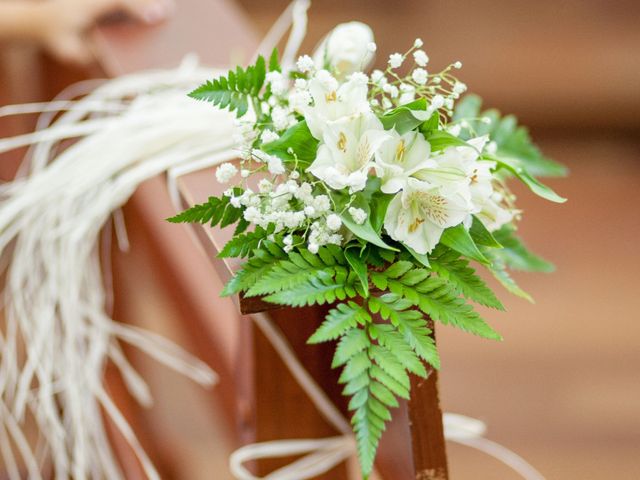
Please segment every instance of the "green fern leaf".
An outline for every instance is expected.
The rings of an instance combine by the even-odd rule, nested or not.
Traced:
[[[343,300],[347,298],[352,298],[356,296],[356,291],[354,287],[354,282],[355,278],[345,275],[340,275],[341,271],[337,271],[335,278],[313,278],[296,285],[289,289],[280,291],[264,297],[265,301],[282,305],[286,305],[294,307],[299,307],[316,304],[321,305],[327,303],[332,303],[338,300]]]
[[[503,305],[493,292],[475,272],[473,268],[469,267],[469,261],[463,258],[456,252],[443,246],[438,246],[430,258],[432,269],[441,277],[449,281],[456,290],[467,298],[479,304],[500,310],[504,310]]]
[[[334,340],[345,334],[348,331],[356,327],[358,323],[363,324],[371,321],[371,318],[364,308],[353,302],[339,304],[328,312],[326,319],[323,323],[309,339],[307,343],[314,344]]]
[[[266,73],[266,66],[264,57],[259,56],[255,64],[244,69],[239,67],[234,71],[229,71],[226,76],[222,76],[207,82],[191,92],[189,96],[198,100],[211,102],[220,108],[227,108],[231,111],[236,111],[237,117],[242,117],[248,110],[249,102],[252,97],[257,97],[264,84]]]
[[[236,222],[242,216],[242,209],[234,207],[229,203],[229,197],[224,196],[222,197],[211,197],[204,203],[196,205],[166,220],[172,223],[195,223],[208,224],[213,227],[219,224],[223,227]]]

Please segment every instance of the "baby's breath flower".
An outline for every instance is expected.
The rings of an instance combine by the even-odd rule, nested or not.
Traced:
[[[287,91],[288,84],[286,79],[281,72],[275,71],[271,71],[266,74],[266,82],[271,85],[271,91],[276,95],[281,95]]]
[[[315,69],[315,64],[312,58],[308,55],[303,55],[298,58],[297,63],[297,67],[300,72],[304,73],[309,72]]]
[[[316,73],[314,78],[319,81],[322,86],[328,91],[334,91],[338,89],[338,82],[329,71],[325,70],[321,70]]]
[[[314,243],[309,243],[308,245],[308,249],[310,253],[315,254],[319,251],[319,247],[318,244]]]
[[[416,38],[414,42],[414,48],[421,48],[423,46],[423,42],[421,38]]]
[[[453,93],[460,94],[464,93],[467,89],[467,85],[462,82],[456,81],[453,87]]]
[[[391,102],[388,98],[383,98],[382,101],[382,106],[384,109],[388,109],[392,108],[393,104]]]
[[[306,89],[308,85],[308,81],[306,79],[302,78],[299,78],[295,80],[294,84],[295,88],[300,89]]]
[[[386,93],[392,98],[396,98],[398,96],[399,92],[398,88],[394,85],[386,84],[388,85],[384,85],[383,90]]]
[[[376,84],[379,84],[383,78],[385,78],[384,74],[381,70],[377,69],[371,73],[371,81]]]
[[[426,70],[422,68],[417,68],[413,70],[412,74],[412,78],[417,84],[422,85],[426,84],[428,78],[428,74]]]
[[[435,95],[432,99],[431,104],[432,108],[437,109],[441,108],[445,105],[445,100],[443,96],[441,95]]]
[[[285,169],[282,161],[280,158],[273,155],[270,155],[267,159],[267,167],[270,173],[274,175],[279,175],[284,173]]]
[[[272,191],[273,185],[268,179],[264,178],[260,180],[258,184],[258,188],[261,193],[268,193]]]
[[[369,102],[372,107],[376,107],[379,106],[379,101],[375,98],[374,98],[369,101],[371,102]]]
[[[331,206],[330,200],[328,196],[323,194],[323,195],[316,196],[313,200],[313,206],[316,210],[316,211],[321,213],[329,210]]]
[[[296,180],[300,177],[300,173],[299,172],[294,170],[290,174],[290,178]]]
[[[271,130],[269,129],[265,129],[261,134],[260,139],[262,143],[268,143],[279,139],[279,135]]]
[[[274,126],[277,130],[282,130],[286,129],[289,123],[289,112],[285,108],[278,106],[273,108],[272,114],[272,118]]]
[[[456,61],[453,65],[453,67],[457,69],[461,69],[462,67],[462,62],[460,61]]]
[[[424,67],[428,64],[429,60],[429,58],[427,54],[422,50],[418,50],[413,53],[413,57],[416,64],[422,67]]]
[[[238,170],[233,164],[229,163],[224,163],[218,167],[215,172],[216,178],[219,183],[224,184],[228,183],[231,179],[231,178],[237,174]]]
[[[399,68],[402,64],[404,60],[404,56],[399,53],[394,53],[389,56],[388,64],[389,63],[390,68],[396,69],[394,68]]]
[[[337,230],[342,226],[342,222],[339,216],[333,213],[329,215],[328,215],[326,219],[327,226],[330,230],[335,231]]]
[[[246,169],[242,169],[240,172],[242,178],[246,178],[250,176],[251,172],[250,171]]]
[[[365,211],[359,208],[351,207],[347,210],[351,216],[356,224],[362,224],[366,221],[367,215]]]

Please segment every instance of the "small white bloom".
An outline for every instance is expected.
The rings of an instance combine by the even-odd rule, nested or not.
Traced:
[[[238,169],[234,165],[230,163],[224,163],[218,167],[215,172],[216,178],[219,183],[224,184],[228,183],[231,179],[233,177],[238,173]]]
[[[319,251],[319,245],[315,243],[309,243],[308,245],[308,249],[310,253],[315,254]]]
[[[306,79],[302,78],[297,78],[294,83],[295,88],[301,90],[303,90],[307,88],[308,87],[308,83]]]
[[[273,155],[269,155],[267,159],[267,167],[270,173],[274,175],[280,175],[286,172],[285,171],[284,164],[280,158]]]
[[[286,79],[282,73],[277,71],[272,71],[267,73],[265,79],[267,84],[271,85],[271,90],[274,94],[279,96],[286,92],[288,87],[288,83]]]
[[[416,64],[422,67],[424,67],[428,64],[429,60],[429,58],[427,54],[422,50],[418,50],[413,53],[413,57]]]
[[[315,63],[313,59],[308,55],[303,55],[298,58],[297,63],[297,67],[300,72],[304,73],[312,71],[315,69]]]
[[[401,84],[400,89],[402,93],[401,94],[398,100],[399,105],[403,105],[412,102],[415,98],[415,89],[412,85],[406,84]]]
[[[342,225],[342,221],[338,215],[332,213],[332,214],[328,215],[326,219],[327,227],[333,231],[337,231]]]
[[[453,87],[453,93],[460,94],[464,93],[467,89],[467,85],[462,82],[456,81]]]
[[[416,38],[414,42],[414,48],[421,48],[423,46],[423,42],[421,38]]]
[[[289,104],[291,108],[301,113],[305,108],[309,106],[313,100],[311,94],[306,90],[293,90],[289,95]]]
[[[457,69],[461,69],[462,67],[462,62],[460,61],[456,61],[453,65],[453,67]]]
[[[322,40],[320,45],[314,54],[314,59],[318,65],[329,67],[336,72],[339,77],[343,78],[350,73],[366,69],[373,58],[372,44],[375,46],[373,32],[369,26],[360,22],[348,22],[337,26]]]
[[[278,131],[283,130],[287,128],[290,119],[288,110],[280,106],[275,106],[272,111],[272,118],[274,126]]]
[[[299,179],[300,175],[300,173],[299,172],[294,170],[294,171],[291,172],[289,176],[290,176],[291,179],[295,180]]]
[[[422,85],[426,84],[428,78],[428,74],[426,70],[422,68],[415,68],[412,73],[412,80],[420,85]]]
[[[293,241],[293,239],[292,235],[287,235],[283,238],[283,242],[284,244],[289,246],[292,245]]]
[[[392,98],[397,98],[399,94],[399,89],[394,85],[387,84],[383,86],[383,91],[388,94]]]
[[[441,95],[436,95],[432,98],[431,105],[433,108],[438,109],[443,107],[445,103],[445,98]]]
[[[313,200],[313,206],[317,212],[322,213],[328,211],[331,207],[331,202],[328,196],[323,194],[323,195],[316,196]]]
[[[394,68],[399,68],[402,64],[404,60],[404,56],[399,53],[394,53],[389,56],[388,64],[389,63],[390,68],[396,69]]]
[[[445,108],[449,110],[452,110],[454,106],[454,100],[451,98],[446,98],[445,101]]]
[[[240,208],[241,206],[241,198],[239,197],[231,197],[229,202],[230,202],[231,205],[236,208]]]
[[[389,99],[385,97],[385,98],[382,99],[382,107],[386,110],[387,110],[393,107],[393,105]]]
[[[305,207],[304,210],[305,215],[311,218],[315,218],[316,214],[316,210],[313,206],[309,205]]]
[[[355,223],[360,225],[364,223],[366,221],[367,217],[367,213],[362,209],[354,207],[350,207],[348,210],[349,213],[353,219]]]
[[[261,193],[267,193],[271,192],[273,188],[273,184],[268,179],[264,178],[260,180],[258,184],[258,188]]]
[[[262,143],[268,143],[279,139],[280,138],[278,134],[269,129],[265,129],[261,134],[260,139]]]
[[[371,74],[371,81],[376,84],[379,84],[383,78],[385,78],[384,72],[378,69],[375,69]]]
[[[242,178],[246,178],[250,176],[251,173],[250,170],[245,169],[241,169],[240,174]]]

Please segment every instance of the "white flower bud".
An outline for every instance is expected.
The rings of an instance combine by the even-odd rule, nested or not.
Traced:
[[[327,226],[330,230],[335,231],[339,229],[342,225],[342,221],[338,215],[332,213],[332,214],[328,215],[326,219]]]
[[[389,56],[389,58],[388,62],[390,67],[394,69],[399,68],[402,64],[404,60],[403,56],[399,53],[394,53]]]
[[[373,52],[370,45],[375,43],[373,33],[369,26],[360,22],[348,22],[336,26],[323,40],[314,54],[314,58],[317,65],[327,66],[336,71],[338,75],[342,77],[356,71],[360,71],[366,68],[373,58]]]
[[[231,179],[231,178],[237,174],[238,170],[233,164],[229,163],[224,163],[217,168],[215,173],[217,181],[222,184],[228,183]]]

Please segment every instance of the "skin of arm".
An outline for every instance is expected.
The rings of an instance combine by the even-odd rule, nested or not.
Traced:
[[[92,55],[84,34],[100,17],[115,10],[122,10],[143,23],[152,24],[162,21],[170,14],[173,8],[173,0],[51,0],[45,1],[23,0],[0,1],[0,42],[17,41],[26,41],[38,44],[63,61],[74,63],[85,64],[91,61]]]

